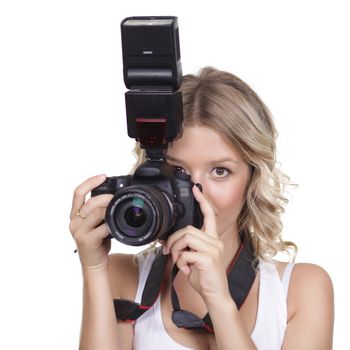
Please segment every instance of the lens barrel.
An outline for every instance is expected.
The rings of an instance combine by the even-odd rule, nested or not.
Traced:
[[[139,185],[135,185],[118,191],[112,199],[106,211],[106,224],[111,235],[119,241],[125,244],[136,246],[147,244],[155,240],[160,237],[169,230],[175,221],[175,211],[174,206],[168,195],[155,186]]]

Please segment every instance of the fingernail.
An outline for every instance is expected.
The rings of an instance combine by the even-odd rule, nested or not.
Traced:
[[[203,188],[201,184],[200,183],[196,183],[195,186],[201,191],[199,192],[203,192]]]
[[[163,248],[163,255],[167,255],[168,253],[168,251],[166,247],[164,245]]]

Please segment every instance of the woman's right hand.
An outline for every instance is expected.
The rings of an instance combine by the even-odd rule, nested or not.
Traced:
[[[76,242],[81,264],[84,269],[95,269],[99,268],[103,269],[108,267],[108,254],[111,247],[111,243],[110,239],[105,239],[109,234],[105,223],[100,224],[104,220],[106,209],[113,195],[109,194],[100,195],[93,197],[86,201],[86,196],[90,191],[104,182],[107,175],[99,175],[90,178],[77,187],[74,192],[69,227],[71,233]]]

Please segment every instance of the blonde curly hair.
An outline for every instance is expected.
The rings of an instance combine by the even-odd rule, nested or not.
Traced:
[[[205,67],[199,71],[198,75],[184,75],[181,88],[183,99],[183,128],[197,125],[209,127],[222,134],[239,151],[242,158],[249,166],[251,176],[245,192],[245,202],[237,220],[238,232],[251,238],[256,258],[270,260],[279,252],[286,252],[294,261],[297,251],[297,246],[292,242],[284,241],[281,235],[283,226],[281,216],[285,211],[284,206],[289,202],[285,195],[286,186],[291,185],[290,178],[281,171],[276,160],[276,143],[277,133],[271,113],[256,93],[244,82],[233,74],[210,67]],[[145,160],[145,153],[137,142],[134,150],[137,160],[132,172]]]

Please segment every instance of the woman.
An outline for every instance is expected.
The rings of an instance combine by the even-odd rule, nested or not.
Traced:
[[[128,299],[140,302],[143,287],[158,246],[136,256],[124,254],[108,254],[111,244],[103,240],[108,234],[105,224],[100,225],[112,195],[101,195],[85,201],[86,195],[105,180],[105,175],[89,178],[76,189],[73,200],[70,229],[76,241],[83,271],[84,289],[83,316],[80,349],[193,349],[318,349],[332,349],[333,315],[333,292],[332,283],[327,273],[317,265],[284,263],[271,259],[279,252],[297,251],[292,242],[284,242],[281,237],[282,224],[280,216],[287,201],[282,192],[290,180],[277,168],[275,142],[277,134],[269,110],[250,87],[234,75],[211,68],[205,68],[196,76],[185,76],[181,87],[184,107],[183,134],[170,145],[167,151],[167,161],[176,171],[189,173],[193,182],[202,184],[203,194],[195,185],[192,192],[199,203],[204,217],[203,227],[199,229],[189,226],[179,230],[162,243],[165,254],[171,256],[166,267],[166,279],[155,305],[136,321],[129,323],[116,320],[113,299]],[[256,259],[259,263],[253,283],[243,303],[239,308],[231,296],[226,272],[240,247],[242,238],[251,242]],[[206,333],[178,328],[171,319],[171,272],[174,263],[180,270],[173,284],[183,308],[201,317],[209,313],[215,333]],[[144,153],[137,147],[138,165],[144,161]]]

